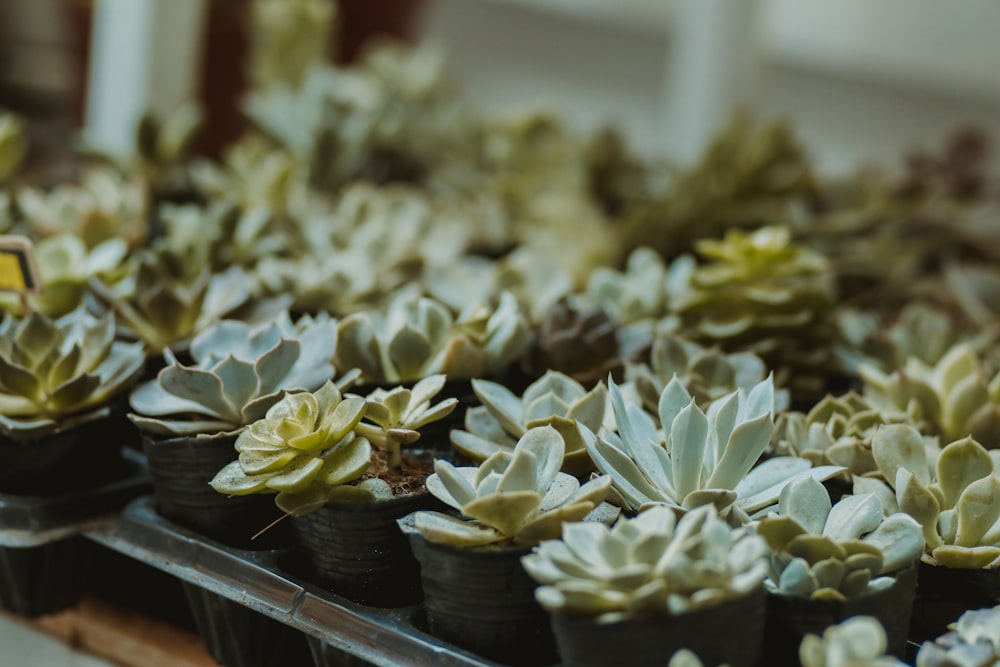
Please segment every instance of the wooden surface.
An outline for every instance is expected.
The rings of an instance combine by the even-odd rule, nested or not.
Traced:
[[[89,596],[73,609],[36,619],[17,619],[28,625],[57,638],[78,649],[127,667],[218,667],[217,663],[209,656],[199,637],[194,633]]]

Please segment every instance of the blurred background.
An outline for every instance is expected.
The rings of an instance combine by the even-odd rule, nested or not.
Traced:
[[[938,145],[957,124],[974,123],[994,134],[1000,127],[1000,3],[993,0],[840,0],[528,0],[344,0],[336,59],[349,62],[366,40],[381,34],[412,40],[432,40],[446,49],[450,69],[470,100],[486,112],[542,105],[558,110],[583,131],[611,123],[622,128],[638,152],[690,160],[735,108],[748,105],[762,115],[790,117],[821,170],[842,173],[870,161],[888,161],[915,145]],[[93,146],[124,153],[132,144],[135,124],[145,108],[167,114],[187,99],[200,98],[209,115],[200,150],[214,155],[243,130],[236,102],[245,86],[244,64],[248,0],[4,0],[0,5],[0,105],[27,115],[30,122],[35,180],[58,182],[71,167],[68,151],[80,131]]]

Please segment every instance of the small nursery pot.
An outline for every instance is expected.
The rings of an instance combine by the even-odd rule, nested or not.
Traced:
[[[914,605],[910,629],[911,638],[915,641],[931,640],[946,633],[948,624],[955,622],[966,610],[992,607],[1000,603],[1000,568],[984,569],[967,569],[951,568],[920,562],[916,601]]]
[[[270,548],[282,543],[281,524],[263,534],[262,539],[251,541],[251,537],[280,517],[282,513],[274,506],[273,497],[266,495],[228,497],[217,492],[208,484],[218,471],[236,458],[235,436],[212,438],[180,437],[159,441],[143,436],[143,448],[147,458],[153,483],[155,504],[158,513],[176,523],[227,545],[247,549]]]
[[[77,603],[86,580],[90,553],[79,536],[34,547],[0,547],[0,609],[28,617],[33,617],[58,612]]]
[[[510,546],[493,546],[466,548],[428,542],[414,526],[412,516],[401,519],[399,525],[408,538],[419,563],[429,630],[434,636],[499,662],[522,665],[550,664],[556,661],[555,646],[546,614],[533,597],[537,583],[527,575],[521,564],[521,557],[530,552],[530,547]]]
[[[742,597],[726,601],[716,606],[673,616],[657,616],[629,619],[608,623],[560,614],[550,615],[563,667],[602,667],[621,664],[624,659],[632,667],[664,667],[676,651],[685,648],[695,653],[705,665],[727,664],[731,667],[751,667],[756,664],[760,654],[765,615],[765,595],[761,587]]]
[[[389,499],[369,502],[335,502],[309,514],[291,519],[296,543],[308,559],[311,574],[320,584],[334,592],[355,601],[374,606],[393,607],[419,602],[421,595],[418,576],[419,568],[408,543],[397,525],[397,519],[414,511],[439,508],[439,501],[425,491]]]
[[[826,628],[852,616],[866,615],[875,617],[885,629],[888,643],[888,652],[900,658],[905,657],[910,618],[916,591],[917,565],[913,564],[895,574],[893,585],[887,589],[868,593],[841,601],[833,600],[819,600],[768,593],[767,598],[767,617],[764,632],[764,664],[796,664],[801,639],[808,633],[821,635]]]

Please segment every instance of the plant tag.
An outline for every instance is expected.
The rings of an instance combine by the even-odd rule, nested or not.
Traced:
[[[41,284],[35,260],[33,242],[26,237],[22,236],[0,236],[0,291],[31,292],[38,293],[41,289]]]

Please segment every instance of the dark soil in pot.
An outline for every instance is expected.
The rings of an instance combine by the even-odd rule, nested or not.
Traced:
[[[591,619],[552,614],[551,621],[564,667],[603,667],[627,664],[631,667],[664,667],[676,651],[686,648],[697,654],[704,665],[726,664],[732,667],[751,667],[756,664],[760,654],[765,616],[765,594],[761,588],[743,597],[724,602],[714,607],[696,610],[676,616],[659,616],[630,619],[604,624]],[[790,662],[761,662],[768,665],[797,665],[797,658]]]
[[[280,522],[257,539],[252,539],[254,535],[282,516],[271,495],[258,495],[230,497],[217,492],[208,484],[219,470],[237,457],[234,447],[236,436],[220,438],[179,437],[160,441],[143,437],[143,447],[146,454],[153,483],[156,509],[163,516],[181,525],[227,545],[244,549],[268,549],[288,543],[288,535],[284,522]]]
[[[236,602],[184,581],[183,585],[197,629],[213,659],[227,667],[283,667],[309,664],[310,660],[308,647],[304,636],[300,631]]]
[[[0,608],[22,616],[33,617],[58,612],[74,605],[79,601],[83,584],[86,579],[90,553],[81,538],[70,538],[35,547],[0,547]]]
[[[773,594],[767,595],[767,619],[764,635],[763,664],[795,664],[798,659],[800,640],[809,633],[821,635],[826,628],[851,616],[866,615],[875,617],[885,629],[888,642],[888,652],[900,658],[905,657],[910,618],[916,590],[917,568],[915,564],[895,574],[895,583],[889,588],[840,601],[830,600],[818,600]]]
[[[408,543],[397,525],[397,519],[415,511],[442,508],[438,500],[424,491],[385,500],[370,502],[350,502],[332,503],[313,513],[292,519],[293,532],[300,551],[305,557],[306,576],[335,593],[364,604],[383,607],[401,606],[416,603],[421,599],[419,568]]]
[[[420,566],[420,579],[424,591],[426,618],[429,632],[439,638],[498,662],[520,665],[542,665],[556,662],[555,644],[546,613],[535,600],[534,591],[537,585],[525,572],[519,561],[531,548],[505,546],[462,548],[428,542],[413,526],[412,517],[406,517],[399,523],[409,539]]]
[[[1000,568],[988,569],[966,569],[948,568],[920,562],[916,600],[914,604],[910,629],[910,639],[920,642],[936,638],[948,632],[947,625],[956,621],[959,616],[967,610],[992,607],[1000,603]]]

